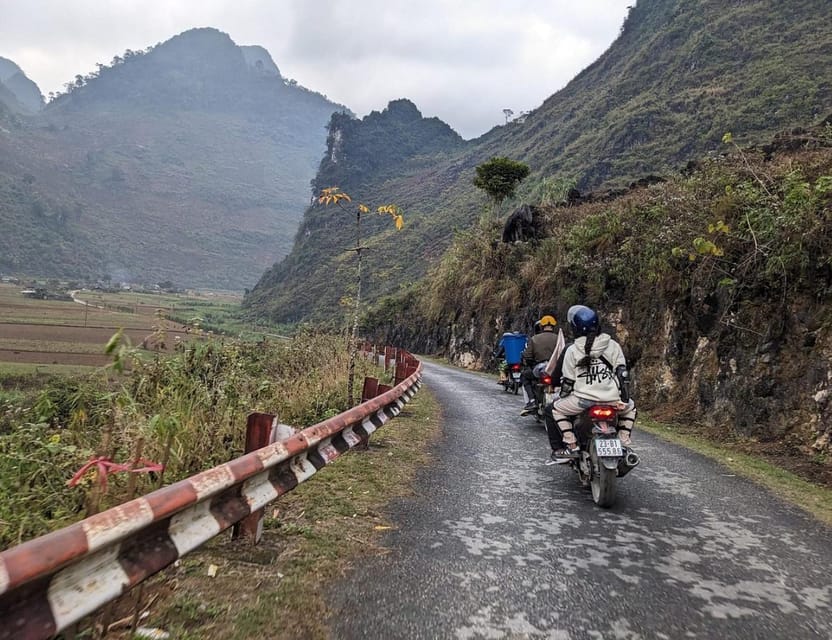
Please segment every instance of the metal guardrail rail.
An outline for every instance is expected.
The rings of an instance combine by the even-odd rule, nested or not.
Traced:
[[[301,431],[286,440],[269,445],[231,461],[0,553],[0,640],[46,640],[168,566],[176,560],[292,489],[354,446],[366,441],[370,434],[399,413],[421,386],[421,363],[407,353],[400,359],[409,375],[391,389],[339,415]]]

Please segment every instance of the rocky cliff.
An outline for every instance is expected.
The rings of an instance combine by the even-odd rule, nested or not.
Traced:
[[[543,208],[545,238],[523,243],[501,243],[499,226],[482,227],[460,238],[424,282],[381,303],[366,320],[367,335],[418,352],[440,354],[463,366],[492,367],[491,351],[503,330],[529,330],[535,318],[550,311],[563,320],[570,304],[588,304],[600,310],[605,328],[621,340],[632,366],[635,392],[639,405],[672,422],[696,421],[720,437],[743,437],[814,462],[832,475],[828,459],[832,421],[828,415],[832,382],[832,162],[832,124],[809,131],[796,131],[779,137],[774,144],[754,149],[731,148],[731,153],[700,163],[697,169],[648,187],[638,187],[612,200],[600,199],[581,205]]]

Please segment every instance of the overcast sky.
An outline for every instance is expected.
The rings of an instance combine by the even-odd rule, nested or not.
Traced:
[[[466,138],[475,137],[504,121],[502,110],[509,107],[516,113],[537,107],[601,54],[615,39],[632,0],[0,0],[0,55],[15,61],[46,95],[74,77],[94,70],[96,62],[106,63],[126,49],[144,49],[192,27],[212,26],[228,33],[238,45],[260,44],[268,49],[283,75],[344,105],[360,116],[383,108],[390,100],[405,97],[412,99],[425,116],[438,116]]]

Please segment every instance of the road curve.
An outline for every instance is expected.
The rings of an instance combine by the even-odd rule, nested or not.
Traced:
[[[383,539],[391,553],[367,559],[330,590],[332,636],[338,638],[576,639],[669,639],[832,638],[832,530],[710,460],[639,432],[634,439],[643,464],[621,481],[617,505],[609,510],[599,510],[568,468],[543,464],[549,452],[544,432],[529,418],[520,418],[521,396],[506,396],[494,380],[426,362],[424,380],[443,406],[444,434],[436,448],[434,462],[420,474],[415,497],[395,503],[390,514],[397,528]]]

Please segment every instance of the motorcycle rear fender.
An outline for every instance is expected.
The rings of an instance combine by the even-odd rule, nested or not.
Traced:
[[[606,469],[611,470],[617,470],[619,464],[622,459],[621,457],[601,457],[600,461]]]
[[[592,432],[595,434],[600,434],[604,435],[615,434],[616,430],[614,424],[607,421],[593,421],[593,425]]]

